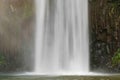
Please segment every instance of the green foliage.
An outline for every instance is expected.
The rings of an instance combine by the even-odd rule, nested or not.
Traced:
[[[5,60],[4,56],[0,54],[0,65],[1,65],[5,64]]]
[[[115,53],[115,54],[112,58],[112,65],[114,66],[120,64],[120,47]]]
[[[108,0],[109,3],[120,3],[120,0]]]
[[[114,8],[119,9],[120,9],[120,0],[108,0],[108,4],[109,2],[112,6],[113,5]]]

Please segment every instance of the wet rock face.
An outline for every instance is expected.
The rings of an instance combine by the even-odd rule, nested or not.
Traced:
[[[119,58],[115,59],[115,64],[113,58],[115,57],[116,53],[119,54],[120,54],[120,52],[117,53],[117,52],[120,48],[120,38],[119,34],[120,28],[120,9],[119,4],[120,6],[120,1],[118,0],[89,0],[89,19],[90,27],[89,25],[90,33],[90,59],[91,65],[90,65],[92,70],[95,71],[97,71],[96,70],[100,72],[101,71],[110,73],[109,72],[113,73],[120,72],[120,62],[119,64],[120,59]],[[113,66],[114,65],[116,66]]]
[[[1,0],[0,3],[0,37],[2,37],[1,43],[2,41],[3,45],[3,46],[7,46],[7,48],[9,43],[9,47],[13,48],[11,47],[13,47],[14,50],[15,47],[19,47],[17,46],[22,44],[22,40],[26,38],[26,36],[29,41],[31,39],[29,39],[31,35],[30,31],[31,32],[32,32],[33,22],[34,21],[32,21],[34,17],[33,18],[34,14],[33,7],[34,4],[31,3],[34,1],[30,0]]]
[[[0,64],[0,71],[3,70],[8,70],[8,71],[11,69],[7,69],[10,67],[13,71],[21,64],[24,64],[19,61],[22,59],[17,56],[24,56],[24,53],[26,53],[30,52],[31,48],[33,48],[29,46],[33,45],[34,40],[34,36],[35,22],[34,0],[0,0],[0,54],[4,56],[4,60],[5,64],[3,65]],[[12,66],[16,66],[16,68],[14,67]],[[20,54],[22,55],[19,55]],[[7,66],[9,67],[6,67]]]

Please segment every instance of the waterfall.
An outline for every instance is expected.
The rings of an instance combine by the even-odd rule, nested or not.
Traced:
[[[86,0],[35,0],[36,10],[36,28],[35,54],[35,61],[34,72],[39,73],[49,74],[62,72],[69,73],[88,73],[89,71],[89,50],[88,43],[89,45],[88,32],[88,1]]]

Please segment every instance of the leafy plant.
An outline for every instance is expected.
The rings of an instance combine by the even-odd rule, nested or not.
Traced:
[[[120,47],[115,53],[115,54],[112,58],[112,65],[114,66],[120,64]]]

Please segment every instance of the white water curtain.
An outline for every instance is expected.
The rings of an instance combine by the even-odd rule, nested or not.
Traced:
[[[36,0],[36,34],[35,53],[35,72],[44,73],[49,73],[68,72],[66,73],[72,72],[76,72],[74,73],[80,72],[80,73],[89,71],[89,53],[88,40],[89,42],[88,35],[88,1],[86,0]]]

